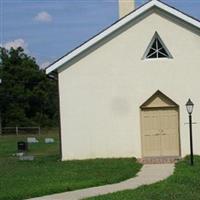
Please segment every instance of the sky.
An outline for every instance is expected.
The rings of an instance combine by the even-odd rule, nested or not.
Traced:
[[[12,47],[22,46],[28,54],[36,58],[37,63],[43,68],[45,67],[55,60],[62,56],[82,43],[108,26],[115,22],[118,18],[118,0],[0,0],[0,45],[8,48]],[[164,2],[200,20],[200,0],[161,0]],[[138,7],[149,0],[136,0],[136,6]]]

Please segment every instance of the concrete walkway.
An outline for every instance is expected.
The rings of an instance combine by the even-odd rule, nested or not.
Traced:
[[[137,175],[135,178],[132,178],[122,182],[115,184],[106,185],[104,186],[94,187],[86,189],[82,189],[74,191],[56,194],[51,195],[37,198],[29,199],[30,200],[78,200],[89,197],[97,196],[124,190],[137,188],[138,187],[142,185],[145,185],[157,182],[162,180],[173,174],[174,168],[174,164],[156,164],[148,165],[148,164],[143,166],[141,170]]]

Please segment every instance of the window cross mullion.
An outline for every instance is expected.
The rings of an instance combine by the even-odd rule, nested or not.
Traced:
[[[151,53],[151,54],[146,57],[149,58],[157,52],[155,52]]]
[[[164,53],[160,51],[159,52],[159,53],[167,57],[168,56]]]

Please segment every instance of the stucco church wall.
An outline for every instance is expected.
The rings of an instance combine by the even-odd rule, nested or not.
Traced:
[[[79,56],[70,63],[62,67],[59,71],[59,81],[61,124],[62,150],[62,159],[82,159],[102,157],[142,157],[141,148],[140,113],[140,106],[152,95],[158,90],[160,90],[180,106],[180,123],[181,157],[189,153],[189,134],[187,122],[188,122],[188,116],[185,107],[186,102],[190,97],[195,104],[193,116],[194,121],[198,123],[193,126],[194,138],[194,154],[200,154],[200,30],[196,30],[191,27],[168,16],[161,14],[159,10],[155,10],[145,14],[143,18],[130,23],[111,35],[83,54]],[[156,30],[174,58],[172,59],[142,59],[148,45],[154,34]]]

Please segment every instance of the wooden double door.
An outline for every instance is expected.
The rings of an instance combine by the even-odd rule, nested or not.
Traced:
[[[180,154],[179,127],[179,112],[178,108],[149,108],[145,109],[141,109],[141,115],[142,137],[142,147],[143,157],[154,157],[175,156],[179,156]]]

